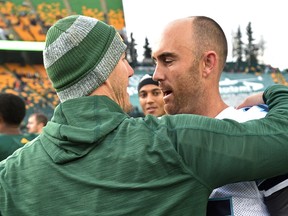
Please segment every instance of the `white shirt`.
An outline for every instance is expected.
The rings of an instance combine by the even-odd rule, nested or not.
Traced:
[[[255,181],[251,181],[247,182],[242,182],[230,184],[221,187],[213,190],[210,196],[209,202],[217,201],[219,206],[219,208],[231,208],[227,209],[226,213],[221,213],[221,215],[248,216],[268,216],[269,214],[265,205],[263,201],[263,194],[259,191]],[[254,119],[264,118],[268,110],[260,106],[254,106],[250,108],[235,109],[234,107],[229,107],[224,110],[214,118],[221,119],[227,118],[235,120],[239,122],[243,122],[248,121]],[[218,203],[223,202],[224,201],[227,203],[224,205]]]

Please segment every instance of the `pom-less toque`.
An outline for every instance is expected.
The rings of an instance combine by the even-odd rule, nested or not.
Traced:
[[[121,56],[126,51],[126,46],[121,37],[114,28],[97,19],[85,16],[77,15],[72,15],[57,21],[47,32],[45,48],[43,52],[43,56],[44,66],[55,90],[61,102],[71,99],[88,95],[101,85],[109,76],[119,61]]]

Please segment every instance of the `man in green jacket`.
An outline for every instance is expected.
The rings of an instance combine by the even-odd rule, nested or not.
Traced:
[[[205,215],[208,198],[212,189],[228,183],[274,176],[288,172],[288,154],[288,88],[280,85],[269,87],[262,96],[270,110],[266,118],[241,124],[231,120],[220,120],[187,114],[171,116],[167,115],[159,119],[151,115],[141,118],[131,118],[126,114],[132,108],[127,91],[129,78],[134,74],[125,57],[126,46],[114,28],[98,20],[84,16],[73,15],[58,21],[48,30],[44,54],[44,65],[61,102],[56,108],[53,117],[38,137],[0,163],[0,212],[4,215],[112,215],[193,215],[200,216]]]
[[[0,93],[0,161],[4,160],[16,150],[21,147],[29,141],[35,138],[37,135],[22,133],[20,127],[22,122],[26,114],[25,101],[20,97],[11,93]]]

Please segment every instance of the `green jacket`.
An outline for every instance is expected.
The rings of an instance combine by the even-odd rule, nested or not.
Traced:
[[[23,145],[32,140],[38,135],[34,134],[19,134],[15,135],[5,134],[0,134],[0,161],[4,160],[16,150],[19,148],[23,147]]]
[[[276,85],[270,88],[264,93],[270,111],[266,117],[260,120],[254,120],[241,124],[231,120],[220,120],[194,115],[185,115],[165,116],[159,119],[150,115],[144,118],[133,118],[124,113],[116,103],[104,96],[92,96],[69,100],[61,104],[56,108],[52,119],[45,128],[42,134],[5,160],[0,163],[0,210],[2,215],[13,216],[17,215],[26,216],[52,215],[71,216],[88,216],[149,215],[153,216],[164,215],[204,216],[209,195],[212,189],[228,183],[271,177],[288,172],[288,88]]]

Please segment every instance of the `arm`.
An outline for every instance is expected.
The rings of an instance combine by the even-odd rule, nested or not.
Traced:
[[[256,94],[255,94],[247,97],[241,104],[236,107],[238,109],[245,107],[253,106],[255,105],[262,104],[264,103],[263,96],[263,92],[261,92]]]
[[[269,112],[265,118],[258,120],[252,120],[243,124],[232,120],[219,120],[196,116],[192,118],[184,117],[183,121],[175,123],[174,128],[181,124],[183,131],[178,130],[176,149],[193,173],[197,175],[199,179],[203,180],[203,184],[212,189],[229,183],[266,178],[283,174],[288,172],[288,146],[287,142],[288,138],[288,88],[284,86],[275,85],[268,88],[264,93],[263,97],[269,107]],[[182,126],[192,124],[194,125],[188,128]]]
[[[264,201],[271,216],[284,216],[288,215],[288,174],[283,174],[285,175],[278,176],[260,181],[260,184],[258,184],[259,190],[263,192],[264,196]],[[251,106],[264,103],[263,102],[262,97],[263,93],[259,93],[248,97],[237,107],[238,109],[247,106]]]

